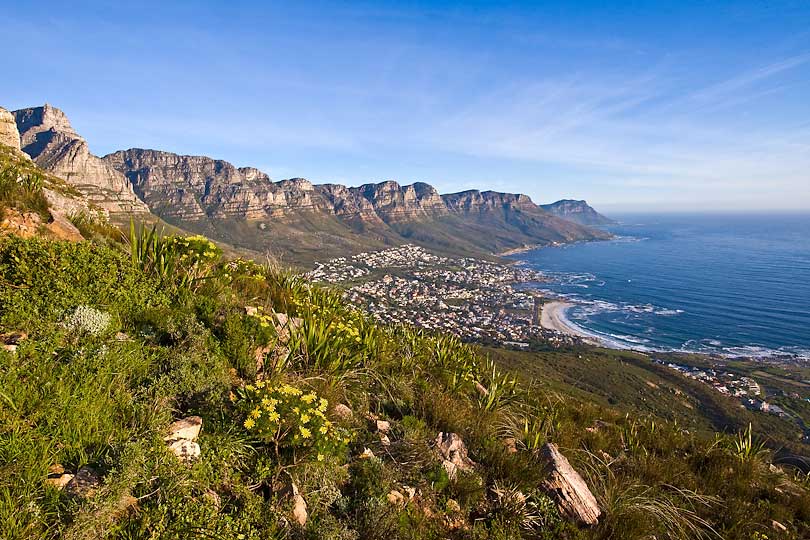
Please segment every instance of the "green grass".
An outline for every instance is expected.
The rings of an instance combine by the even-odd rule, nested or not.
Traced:
[[[0,240],[0,332],[25,331],[30,335],[14,353],[0,351],[0,527],[4,538],[320,538],[441,539],[575,538],[591,539],[706,538],[753,539],[759,532],[780,539],[771,529],[771,519],[790,527],[782,538],[807,537],[810,511],[809,485],[789,470],[782,474],[769,469],[769,454],[758,450],[760,425],[743,423],[746,417],[705,411],[711,399],[637,355],[592,349],[546,353],[520,353],[471,347],[453,339],[402,327],[379,327],[342,303],[338,296],[271,266],[237,264],[203,255],[210,250],[201,244],[195,260],[184,243],[160,236],[161,258],[132,256],[121,243],[69,243],[11,237]],[[268,385],[294,387],[328,401],[327,418],[350,440],[309,451],[305,439],[290,439],[303,425],[285,408],[290,433],[275,432],[270,422],[257,433],[244,401],[257,376],[256,348],[277,348],[280,338],[267,318],[246,312],[245,306],[302,317],[301,329],[292,330],[283,361],[263,368]],[[598,527],[582,530],[562,518],[540,486],[544,473],[534,450],[548,440],[556,443],[589,483],[605,513]],[[169,453],[162,438],[171,420],[191,414],[202,416],[201,459],[186,466]],[[102,473],[103,483],[94,497],[78,499],[45,484],[49,467],[58,463],[70,472],[88,464]],[[451,481],[432,448],[438,431],[459,433],[477,467]],[[64,324],[80,305],[110,315],[106,327]],[[308,504],[309,519],[305,527],[292,524],[291,480]],[[394,489],[406,494],[406,486],[418,495],[404,507],[389,503],[387,494]],[[391,423],[387,446],[366,416],[372,414]],[[336,402],[348,405],[355,414],[342,420],[331,412]],[[503,439],[517,438],[517,453],[507,453]],[[136,506],[121,506],[128,496],[137,499]],[[359,457],[368,448],[375,458]]]

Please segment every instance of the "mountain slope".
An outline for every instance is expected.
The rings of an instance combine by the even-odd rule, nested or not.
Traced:
[[[20,133],[22,150],[32,158],[37,165],[51,173],[62,178],[75,187],[92,203],[115,215],[148,212],[148,207],[133,193],[132,188],[126,178],[100,159],[90,153],[87,143],[72,127],[65,114],[60,110],[47,104],[41,107],[30,108],[14,111],[15,120]]]
[[[614,224],[614,221],[599,213],[595,210],[583,200],[576,200],[564,199],[559,201],[540,206],[545,210],[559,217],[587,226],[597,226]]]
[[[121,150],[100,158],[90,153],[86,142],[72,127],[63,111],[47,105],[14,112],[21,136],[21,148],[42,168],[66,179],[92,203],[109,211],[113,218],[150,212],[174,225],[255,252],[266,252],[299,264],[413,241],[427,248],[455,254],[485,255],[525,246],[608,238],[606,233],[563,218],[534,204],[527,195],[472,191],[443,195],[426,183],[402,185],[392,181],[349,187],[336,184],[315,185],[301,177],[273,182],[267,174],[252,167],[238,168],[223,160],[144,149]]]
[[[298,178],[274,182],[265,174],[255,169],[239,169],[227,162],[202,156],[184,156],[153,150],[131,149],[104,156],[104,161],[126,176],[155,213],[172,222],[232,243],[285,255],[301,262],[411,241],[446,252],[483,254],[533,244],[607,238],[606,234],[560,218],[545,211],[524,195],[471,191],[441,196],[431,185],[420,183],[403,186],[393,181],[349,187],[336,184],[314,185],[305,179]]]

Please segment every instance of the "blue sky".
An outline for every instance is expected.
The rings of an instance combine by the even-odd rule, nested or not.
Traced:
[[[681,210],[810,209],[810,4],[806,2],[681,2],[286,2],[36,2],[4,2],[0,46],[15,63],[0,86],[0,105],[12,109],[48,103],[63,109],[97,155],[132,146],[207,155],[261,168],[277,179],[301,175],[316,182],[427,181],[443,192],[477,188],[528,193],[538,203],[566,197],[585,198],[604,211]]]

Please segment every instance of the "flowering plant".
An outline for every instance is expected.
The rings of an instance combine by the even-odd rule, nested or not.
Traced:
[[[243,425],[246,430],[261,440],[274,446],[277,455],[280,459],[280,451],[286,449],[293,450],[294,460],[297,452],[313,453],[318,461],[323,461],[326,455],[340,453],[349,441],[348,434],[333,424],[326,416],[328,401],[312,392],[307,393],[296,387],[286,384],[273,385],[258,380],[255,384],[245,386],[241,391],[236,403],[245,415]]]
[[[239,278],[250,279],[260,281],[265,278],[265,270],[261,265],[251,260],[237,258],[223,264],[220,270],[220,277],[229,283],[235,279]]]

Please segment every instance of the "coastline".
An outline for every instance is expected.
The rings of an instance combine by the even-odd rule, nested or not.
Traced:
[[[585,342],[591,345],[600,346],[607,346],[604,342],[583,331],[566,318],[566,312],[575,305],[573,303],[555,300],[544,304],[541,310],[541,327],[564,334],[581,338]]]
[[[539,244],[532,244],[530,245],[525,245],[520,247],[507,250],[502,252],[496,253],[493,255],[500,257],[504,257],[532,251],[544,246]]]

